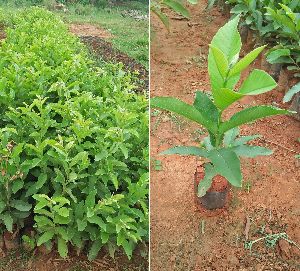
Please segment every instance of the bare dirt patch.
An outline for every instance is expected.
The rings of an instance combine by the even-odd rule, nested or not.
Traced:
[[[77,36],[92,36],[101,38],[105,39],[109,39],[113,37],[111,33],[106,30],[101,28],[98,26],[92,24],[84,23],[71,23],[73,24],[69,24],[69,31]]]
[[[193,180],[196,167],[204,161],[193,157],[158,156],[158,153],[174,145],[195,145],[194,131],[199,130],[200,138],[204,136],[197,125],[183,123],[180,118],[174,120],[173,116],[167,115],[161,116],[156,113],[151,122],[152,131],[151,138],[151,159],[161,160],[162,170],[151,169],[151,270],[181,271],[230,270],[282,270],[287,271],[300,269],[300,251],[294,246],[283,241],[274,245],[275,234],[287,233],[290,239],[300,244],[299,226],[300,218],[300,172],[299,163],[293,156],[300,151],[300,144],[296,141],[300,136],[300,123],[291,117],[281,116],[262,120],[241,129],[242,134],[261,134],[264,139],[257,142],[274,150],[274,155],[255,159],[244,159],[242,163],[244,178],[244,188],[231,191],[232,199],[230,207],[220,215],[210,217],[198,212],[195,206]],[[207,61],[208,45],[216,32],[228,20],[216,8],[209,12],[204,9],[207,1],[202,0],[190,9],[192,21],[172,20],[169,34],[155,16],[151,17],[155,37],[151,45],[151,96],[174,96],[192,104],[196,90],[209,90],[209,77],[207,71]],[[282,72],[278,88],[269,94],[243,100],[228,110],[228,116],[250,105],[266,103],[288,108],[282,102],[283,96],[288,87],[288,80]],[[273,239],[268,243],[263,240],[254,244],[251,252],[244,247],[251,241],[271,235]],[[258,60],[254,65],[260,68],[261,64]]]

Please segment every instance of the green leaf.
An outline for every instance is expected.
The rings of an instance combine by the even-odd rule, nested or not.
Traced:
[[[2,219],[4,224],[6,228],[9,232],[12,232],[13,226],[13,219],[10,214],[6,213],[5,213],[1,215],[0,218]]]
[[[240,166],[240,161],[238,157],[235,152],[229,149],[215,149],[209,152],[209,158],[214,166],[216,172],[226,178],[233,186],[240,187],[242,186],[242,178]]]
[[[58,208],[56,211],[60,216],[65,217],[69,217],[69,209],[65,207],[60,207],[62,208]]]
[[[241,136],[235,139],[235,140],[232,144],[232,146],[237,146],[242,145],[248,142],[257,138],[262,137],[259,135],[252,135],[248,136]]]
[[[24,181],[20,179],[16,179],[18,180],[14,180],[12,186],[12,192],[15,194],[17,192],[21,189],[22,189],[24,185]]]
[[[195,156],[206,157],[208,156],[208,152],[202,148],[196,147],[190,146],[192,147],[182,146],[177,146],[164,151],[159,154],[162,155],[170,155],[174,154],[183,155],[191,155]]]
[[[233,103],[243,97],[244,95],[240,93],[234,91],[230,89],[224,88],[218,88],[220,89],[216,89],[213,93],[214,101],[216,105],[220,110],[224,110],[225,109]]]
[[[88,153],[85,151],[79,153],[71,160],[70,165],[70,167],[74,167],[73,166],[78,164],[80,162],[88,159]]]
[[[57,240],[57,246],[59,254],[62,258],[66,258],[68,254],[68,248],[67,243],[69,243],[62,238],[58,237]]]
[[[211,121],[210,119],[206,119],[195,107],[175,98],[169,97],[155,97],[150,100],[151,109],[152,108],[158,108],[170,111],[180,115],[198,123],[202,125],[208,129],[208,130],[215,131],[216,127],[216,124]]]
[[[206,93],[198,91],[197,90],[195,97],[194,104],[193,104],[196,109],[202,114],[205,119],[211,119],[212,122],[216,124],[218,123],[219,119],[219,112],[217,108],[210,98],[208,97]]]
[[[289,49],[278,49],[271,51],[267,56],[267,61],[271,64],[275,64],[279,62],[277,62],[281,57],[286,56],[290,56],[291,53]]]
[[[18,210],[23,212],[30,211],[32,207],[32,205],[24,201],[20,200],[14,200],[11,202],[11,206]]]
[[[259,106],[256,106],[245,109],[239,112],[234,114],[229,120],[225,122],[220,125],[220,133],[224,133],[229,130],[233,128],[256,120],[259,119],[275,115],[283,115],[291,113],[287,110],[282,109],[271,106],[263,105]]]
[[[102,159],[107,157],[108,153],[106,150],[102,150],[101,152],[95,155],[95,160],[96,162],[102,160]]]
[[[240,94],[254,95],[261,94],[269,91],[273,89],[278,85],[275,81],[269,74],[262,70],[260,70],[254,69],[243,83],[239,91]]]
[[[54,232],[50,231],[46,231],[48,232],[44,232],[39,238],[37,242],[37,246],[40,246],[45,243],[49,241],[53,238],[54,234]]]
[[[267,46],[262,46],[255,49],[249,53],[237,63],[230,69],[229,76],[230,77],[240,73],[250,65],[264,49]]]
[[[296,93],[300,92],[300,82],[298,83],[288,90],[284,97],[283,102],[285,103],[291,101],[293,97]]]
[[[198,194],[197,192],[198,197],[203,197],[206,193],[207,191],[211,186],[213,178],[216,176],[216,172],[212,164],[206,164],[205,167],[205,175],[203,179],[203,180],[200,181],[198,187]]]
[[[38,178],[38,180],[35,184],[35,188],[38,189],[42,188],[44,185],[47,179],[47,174],[45,173],[41,173]]]
[[[128,242],[127,240],[124,240],[122,244],[122,246],[129,260],[130,259],[131,259],[133,251],[133,246],[132,242]]]
[[[37,166],[41,161],[39,158],[35,158],[31,160],[25,160],[21,165],[21,169],[22,171],[26,172],[33,168]]]
[[[183,17],[189,18],[190,16],[190,15],[187,9],[179,2],[175,0],[163,0],[162,4],[163,4],[167,6],[180,15],[185,16]]]
[[[158,17],[167,29],[169,30],[170,26],[168,15],[167,17],[159,8],[152,6],[151,7],[151,11],[158,16]]]
[[[108,241],[110,236],[109,233],[107,233],[103,231],[101,233],[101,239],[103,244],[106,244]]]
[[[225,147],[227,147],[233,144],[234,143],[236,138],[239,134],[239,128],[237,127],[234,128],[228,131],[224,134],[224,137],[223,142]]]
[[[117,244],[118,246],[122,245],[122,243],[126,240],[126,236],[123,230],[120,230],[117,235]]]
[[[240,35],[237,28],[239,21],[239,16],[238,16],[231,20],[222,27],[221,27],[213,38],[211,44],[215,47],[219,49],[223,52],[227,59],[228,63],[232,63],[231,62],[236,55],[240,53],[241,47],[241,40]]]
[[[231,149],[239,156],[247,157],[252,158],[259,156],[265,156],[270,155],[274,152],[271,150],[263,147],[257,146],[245,145],[242,145],[234,147]]]
[[[82,232],[83,231],[84,231],[87,225],[87,221],[84,219],[77,219],[76,221],[77,223],[78,231]]]
[[[94,241],[90,249],[88,254],[88,258],[90,261],[94,260],[97,256],[99,252],[103,245],[101,241],[99,240],[95,240],[97,241]]]
[[[218,48],[213,46],[214,45],[211,45],[209,46],[215,61],[218,73],[223,77],[221,78],[225,79],[227,77],[228,67],[229,69],[228,61],[226,57],[222,51]],[[214,74],[211,74],[211,76],[214,76]]]
[[[91,223],[96,224],[105,231],[106,231],[107,227],[106,229],[106,224],[100,216],[95,215],[91,217],[88,217],[87,219],[89,223]]]

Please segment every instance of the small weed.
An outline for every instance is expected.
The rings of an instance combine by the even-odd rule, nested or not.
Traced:
[[[251,254],[252,252],[252,248],[255,243],[262,241],[264,241],[264,243],[267,248],[271,248],[274,249],[279,240],[281,239],[285,240],[296,247],[300,250],[300,249],[299,245],[290,239],[288,235],[284,232],[282,233],[270,234],[266,234],[266,235],[260,238],[250,241],[246,241],[244,245],[244,247],[250,251]]]
[[[163,170],[162,169],[162,162],[159,160],[154,160],[153,163],[154,170],[159,171]]]
[[[247,190],[248,195],[249,194],[252,187],[252,185],[251,181],[248,181],[244,183],[244,188],[246,192]]]

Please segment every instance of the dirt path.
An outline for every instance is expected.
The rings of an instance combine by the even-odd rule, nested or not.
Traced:
[[[152,166],[151,181],[151,271],[177,271],[232,270],[296,270],[300,269],[300,251],[283,240],[274,249],[268,248],[261,242],[253,246],[253,256],[244,247],[244,234],[246,217],[250,218],[251,224],[249,234],[250,241],[268,234],[287,232],[291,239],[300,244],[300,231],[299,227],[300,217],[300,168],[294,156],[294,151],[300,154],[300,145],[296,141],[300,134],[300,123],[289,117],[276,117],[257,122],[249,127],[242,127],[242,134],[261,134],[267,143],[260,141],[261,145],[265,145],[274,150],[273,156],[242,160],[245,188],[232,192],[232,203],[228,210],[219,216],[209,217],[196,212],[193,195],[193,177],[196,165],[202,161],[192,157],[158,156],[159,152],[174,145],[195,144],[195,134],[203,136],[201,131],[196,126],[186,124],[180,119],[166,114],[162,115],[156,112],[155,117],[152,117],[151,156],[152,160],[161,160],[163,170],[156,170]],[[174,96],[191,103],[196,89],[209,90],[209,82],[206,57],[208,52],[208,45],[216,31],[228,20],[215,9],[210,12],[204,11],[205,1],[201,0],[199,4],[190,8],[192,19],[189,27],[186,21],[172,19],[170,35],[153,15],[152,20],[155,37],[151,46],[151,96]],[[256,99],[244,100],[228,111],[229,115],[248,104],[277,103],[280,107],[287,80],[282,76],[279,87],[269,95],[263,95]],[[254,64],[260,67],[260,63]]]
[[[95,56],[100,58],[107,62],[119,63],[119,62],[123,63],[125,69],[134,73],[138,72],[137,76],[139,80],[137,91],[143,93],[148,91],[149,85],[149,73],[147,69],[141,64],[124,53],[113,47],[113,46],[110,40],[113,36],[107,31],[99,27],[92,24],[84,23],[74,23],[69,25],[69,30],[74,34],[80,38],[82,42],[88,46],[91,51]]]

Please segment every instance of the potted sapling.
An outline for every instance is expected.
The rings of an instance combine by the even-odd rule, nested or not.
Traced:
[[[249,141],[255,139],[259,135],[239,136],[239,126],[252,122],[259,119],[275,115],[290,114],[290,111],[267,105],[250,106],[234,114],[228,119],[224,119],[223,112],[235,102],[248,95],[257,95],[270,91],[275,88],[277,84],[271,76],[262,70],[255,69],[251,71],[246,79],[237,87],[241,74],[258,56],[266,46],[259,47],[249,53],[244,58],[238,59],[241,48],[241,39],[238,29],[239,17],[236,17],[220,28],[214,37],[209,47],[208,66],[212,96],[197,90],[193,106],[178,99],[171,97],[155,97],[151,99],[151,107],[171,111],[199,124],[207,130],[208,135],[199,146],[176,146],[161,153],[167,155],[175,154],[182,155],[191,155],[204,157],[206,161],[201,167],[197,167],[195,175],[196,197],[201,206],[207,209],[216,209],[224,207],[229,193],[229,186],[242,187],[242,178],[240,162],[240,157],[255,157],[261,155],[270,155],[272,151],[264,147],[249,145]]]

